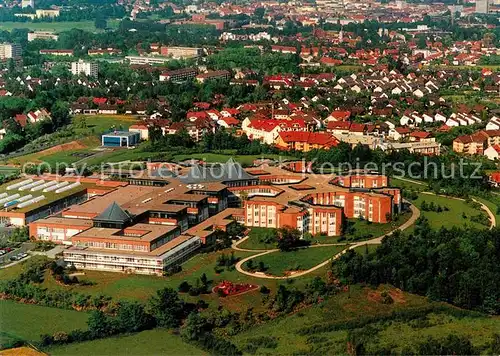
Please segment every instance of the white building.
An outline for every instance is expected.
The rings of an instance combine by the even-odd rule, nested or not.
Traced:
[[[476,0],[475,11],[477,13],[485,14],[489,13],[490,4],[489,1],[491,0]]]
[[[22,53],[22,49],[20,45],[15,43],[4,43],[0,44],[0,59],[7,59],[16,58],[20,57]]]
[[[52,40],[57,41],[59,37],[59,36],[54,33],[55,32],[43,31],[36,31],[32,32],[29,32],[28,35],[28,41],[32,41],[37,39],[48,40]]]
[[[89,62],[81,60],[77,61],[79,62],[72,62],[71,65],[71,73],[74,75],[78,75],[83,74],[87,76],[96,77],[98,76],[98,63],[96,62]]]
[[[34,9],[35,8],[35,4],[34,0],[22,0],[21,3],[21,7],[23,8],[27,8],[28,6]]]

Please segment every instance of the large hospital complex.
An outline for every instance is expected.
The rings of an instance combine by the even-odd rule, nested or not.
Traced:
[[[0,221],[7,225],[22,226],[29,225],[30,238],[37,240],[49,241],[67,246],[63,253],[64,260],[79,269],[84,269],[160,275],[171,265],[182,263],[193,255],[202,245],[215,243],[217,230],[225,230],[232,224],[241,223],[248,227],[278,228],[288,226],[316,235],[341,236],[345,218],[361,218],[374,223],[387,223],[402,206],[401,190],[390,187],[387,177],[369,172],[349,172],[337,176],[303,173],[302,164],[291,163],[280,166],[263,166],[245,169],[230,159],[226,164],[180,166],[173,164],[150,164],[147,171],[137,175],[130,172],[120,173],[120,179],[102,178],[47,175],[22,178],[0,186],[0,204],[4,205],[0,213]]]

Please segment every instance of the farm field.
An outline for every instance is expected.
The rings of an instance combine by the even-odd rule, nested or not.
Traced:
[[[421,211],[421,215],[427,218],[432,228],[438,229],[442,227],[450,228],[455,227],[464,227],[464,226],[483,229],[487,226],[471,221],[470,217],[480,214],[487,214],[482,210],[477,210],[466,204],[466,202],[448,197],[437,196],[425,194],[419,194],[418,198],[412,202],[419,210],[423,200],[428,204],[433,203],[449,209],[449,211],[436,212],[426,211]]]
[[[474,346],[481,346],[491,342],[493,333],[500,327],[500,319],[484,316],[456,317],[446,311],[448,307],[441,310],[437,308],[442,304],[428,302],[426,298],[402,292],[390,286],[381,286],[376,290],[358,285],[350,286],[349,292],[343,292],[291,316],[280,318],[236,335],[232,339],[242,350],[256,338],[265,338],[275,340],[277,344],[273,349],[259,348],[256,353],[261,354],[269,353],[282,355],[305,354],[347,354],[347,333],[364,331],[370,334],[369,341],[366,346],[369,351],[371,347],[390,347],[401,353],[403,347],[412,341],[423,341],[429,336],[444,337],[451,333],[470,336]],[[377,318],[387,318],[390,314],[401,310],[410,311],[414,309],[430,308],[436,306],[435,311],[428,312],[426,316],[413,318],[409,321],[393,319],[376,321]],[[381,295],[384,291],[395,301],[391,304],[383,304]],[[367,320],[364,325],[356,327],[344,323],[363,319]],[[315,331],[310,333],[305,332],[308,327],[316,327]],[[324,331],[318,328],[329,328],[334,331]],[[374,344],[375,340],[379,340],[379,344]]]
[[[7,337],[20,339],[32,342],[39,341],[41,334],[52,334],[59,331],[70,331],[74,329],[86,329],[88,314],[84,312],[73,311],[27,304],[23,304],[7,300],[0,300],[0,313],[1,317],[0,328],[0,332],[3,338]]]
[[[94,32],[102,32],[102,30],[98,30],[95,26],[94,21],[64,22],[12,22],[6,21],[0,23],[0,30],[8,31],[12,31],[14,29],[21,29],[26,28],[30,30],[37,31],[52,31],[59,32],[66,31],[70,30],[74,28]],[[108,20],[106,25],[110,28],[118,28],[119,20]]]
[[[118,349],[121,355],[192,355],[206,355],[208,354],[192,345],[185,343],[180,336],[172,334],[170,330],[156,329],[141,332],[136,334],[109,338],[48,348],[46,351],[51,355],[59,355],[70,356],[74,355],[82,356],[99,355],[101,356],[116,355]]]
[[[242,268],[248,270],[249,262],[251,261],[256,268],[262,262],[266,268],[265,274],[276,276],[283,276],[287,275],[287,272],[296,271],[307,270],[331,258],[343,250],[347,246],[325,246],[321,247],[312,247],[286,252],[276,252],[254,258],[244,264]]]

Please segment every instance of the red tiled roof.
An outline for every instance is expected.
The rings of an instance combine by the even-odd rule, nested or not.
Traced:
[[[338,141],[331,135],[327,133],[323,132],[293,132],[287,131],[289,132],[280,132],[280,136],[283,141],[287,142],[307,142],[310,144],[316,144],[330,147],[338,145]]]
[[[353,123],[352,123],[349,129],[352,132],[362,132],[364,131],[366,127],[365,124]]]
[[[17,114],[14,119],[20,126],[24,128],[27,124],[28,116],[24,114]]]
[[[239,121],[233,117],[227,117],[220,119],[226,123],[226,124],[230,126],[233,125],[238,125],[239,123]]]
[[[419,138],[427,138],[431,136],[431,133],[423,131],[413,131],[415,132],[411,132],[410,136],[412,137]]]
[[[340,129],[343,130],[348,130],[350,126],[351,123],[347,121],[330,121],[327,126],[327,129],[330,130]]]
[[[345,120],[350,118],[352,112],[348,111],[334,110],[336,111],[332,111],[330,115],[331,116],[340,121]]]

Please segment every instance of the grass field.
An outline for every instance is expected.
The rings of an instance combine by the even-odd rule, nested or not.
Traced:
[[[241,333],[232,338],[233,342],[243,349],[251,340],[259,337],[274,338],[277,343],[277,347],[273,349],[258,348],[256,354],[265,354],[289,355],[298,354],[347,354],[347,331],[360,329],[339,328],[335,331],[326,332],[318,331],[308,335],[303,335],[298,332],[305,328],[313,326],[325,326],[338,324],[344,321],[355,320],[366,317],[388,315],[394,311],[429,306],[429,302],[425,298],[403,292],[390,286],[381,286],[376,290],[355,285],[347,292],[343,292],[313,306],[288,317],[283,317]],[[500,319],[487,317],[472,317],[456,318],[444,313],[430,314],[425,318],[413,320],[409,322],[399,322],[395,319],[384,322],[375,322],[368,324],[365,328],[372,332],[368,346],[373,346],[376,341],[381,345],[389,345],[400,353],[403,346],[411,341],[418,342],[431,335],[438,337],[447,335],[451,333],[470,336],[474,346],[480,346],[491,341],[491,337],[494,331],[500,327]],[[381,291],[386,291],[395,302],[391,304],[383,304],[381,297]]]
[[[102,356],[113,355],[129,355],[133,356],[138,355],[144,356],[149,355],[206,355],[206,353],[189,344],[185,343],[179,335],[173,335],[170,331],[161,329],[155,329],[141,332],[136,334],[86,342],[50,348],[45,351],[51,355],[80,356],[85,356],[98,355]]]
[[[287,272],[294,271],[307,270],[331,258],[338,253],[345,249],[345,246],[325,246],[323,247],[313,247],[287,252],[276,252],[272,253],[252,259],[253,265],[257,266],[261,261],[266,268],[265,274],[279,276],[284,276],[288,274]],[[248,261],[243,266],[244,269],[248,269]]]
[[[59,163],[63,162],[69,165],[78,161],[83,158],[74,154],[87,153],[101,145],[100,135],[114,129],[121,129],[126,130],[132,125],[139,121],[134,117],[122,115],[98,115],[92,116],[78,115],[73,118],[72,122],[74,125],[74,137],[67,138],[69,143],[63,145],[70,145],[62,149],[52,148],[48,150],[17,157],[13,158],[8,162],[20,165],[30,162],[36,163],[42,162],[46,162],[52,167]],[[96,157],[95,160],[100,164],[102,160]],[[113,150],[101,156],[108,154],[114,154]]]
[[[500,226],[500,214],[497,213],[497,204],[493,202],[482,198],[476,197],[475,198],[476,200],[486,205],[491,211],[495,216],[496,226]]]
[[[14,167],[8,166],[0,166],[0,175],[8,176],[19,173],[19,169],[18,169]]]
[[[256,227],[252,227],[248,235],[249,238],[240,244],[239,247],[245,249],[250,249],[261,250],[272,249],[276,248],[276,242],[270,243],[266,243],[265,240],[266,236],[270,235],[273,229]]]
[[[95,26],[94,21],[82,21],[78,22],[10,22],[0,22],[0,30],[10,31],[14,29],[22,29],[26,28],[30,30],[37,31],[51,31],[60,32],[70,30],[74,28],[76,29],[80,29],[92,32],[102,32],[102,30],[98,30]],[[107,23],[108,27],[113,29],[118,28],[119,20],[108,20]]]
[[[418,209],[425,200],[428,204],[432,202],[435,204],[448,207],[449,211],[437,212],[431,212],[421,211],[421,215],[427,218],[432,228],[438,229],[442,227],[450,228],[455,227],[473,227],[482,229],[486,228],[485,226],[474,222],[470,221],[470,217],[481,213],[486,214],[483,210],[477,210],[467,205],[464,201],[453,199],[449,197],[436,196],[425,194],[420,194],[418,198],[413,202]],[[465,213],[466,218],[462,217]]]
[[[133,116],[125,115],[78,115],[72,118],[72,122],[75,126],[75,133],[86,135],[97,135],[114,129],[121,130],[119,129],[127,130],[129,126],[138,123],[138,119]]]
[[[84,312],[80,312],[53,308],[33,305],[17,303],[12,301],[0,300],[0,332],[4,335],[18,338],[32,342],[39,341],[40,335],[46,333],[51,334],[55,332],[62,331],[67,332],[76,329],[86,329],[88,314]]]

